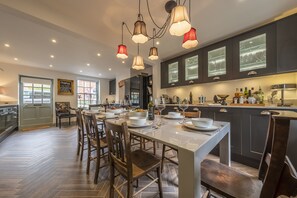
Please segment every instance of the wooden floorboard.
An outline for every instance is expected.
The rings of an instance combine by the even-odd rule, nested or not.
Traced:
[[[0,198],[65,198],[108,197],[109,183],[109,168],[107,167],[100,169],[99,181],[96,186],[93,182],[95,168],[93,163],[91,167],[90,175],[86,175],[86,150],[82,163],[76,154],[77,138],[76,126],[72,126],[59,129],[55,127],[15,133],[0,143]],[[165,198],[176,198],[178,195],[178,181],[177,166],[169,163],[165,163],[165,168],[162,177],[163,190]],[[153,197],[158,191],[157,185],[153,185],[140,194],[139,197]],[[148,179],[144,178],[139,181],[139,187],[143,186],[147,183]],[[116,179],[116,183],[120,183],[124,180],[120,177]],[[157,149],[157,154],[160,155],[162,146]]]

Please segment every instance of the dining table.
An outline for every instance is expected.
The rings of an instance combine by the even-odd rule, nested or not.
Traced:
[[[168,145],[178,150],[178,178],[179,182],[178,187],[178,198],[201,198],[201,163],[212,150],[219,144],[220,162],[229,166],[230,166],[230,122],[225,122],[213,121],[213,130],[196,129],[187,125],[187,124],[191,124],[189,120],[167,119],[156,116],[154,121],[149,121],[143,126],[135,126],[128,123],[128,129],[130,133]],[[118,119],[108,119],[105,121],[117,124],[121,124],[122,122],[129,121],[127,118],[122,118]]]

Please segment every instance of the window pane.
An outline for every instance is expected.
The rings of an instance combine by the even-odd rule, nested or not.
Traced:
[[[77,88],[77,103],[79,107],[84,108],[88,108],[88,105],[91,104],[96,104],[97,102],[97,85],[98,83],[94,81],[92,81],[78,80],[77,84],[79,85]]]

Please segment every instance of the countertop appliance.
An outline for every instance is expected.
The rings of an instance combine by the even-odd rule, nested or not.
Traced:
[[[274,90],[281,90],[281,103],[277,105],[280,106],[291,106],[291,104],[286,104],[284,100],[285,100],[284,97],[284,91],[287,90],[296,90],[296,84],[292,83],[287,83],[289,84],[276,84],[271,86],[271,89]]]
[[[226,100],[226,98],[230,95],[217,94],[219,95],[215,95],[214,98],[214,103],[218,103],[222,105],[227,105]]]

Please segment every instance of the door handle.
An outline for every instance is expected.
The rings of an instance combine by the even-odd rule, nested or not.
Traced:
[[[223,108],[218,111],[222,113],[227,113],[228,112],[227,109]]]
[[[212,79],[214,80],[220,80],[220,78],[221,77],[217,76]]]
[[[270,112],[268,111],[263,111],[259,114],[264,115],[270,115]]]
[[[257,72],[255,71],[250,71],[250,73],[249,71],[247,75],[249,76],[256,75],[257,75]]]

